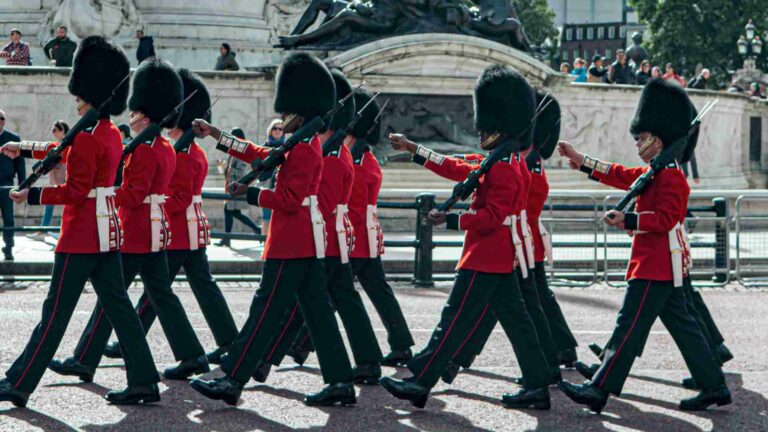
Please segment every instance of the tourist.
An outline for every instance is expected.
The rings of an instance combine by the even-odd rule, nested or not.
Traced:
[[[215,70],[220,71],[239,71],[239,66],[235,58],[236,53],[232,52],[231,48],[229,44],[225,42],[221,44],[220,51],[220,55],[217,60],[215,67]]]
[[[264,143],[264,146],[271,147],[276,147],[283,144],[285,139],[282,119],[273,119],[270,123],[267,129],[267,139]],[[274,170],[262,172],[259,178],[260,184],[264,187],[273,188],[275,183],[275,174]],[[262,208],[262,235],[268,235],[272,212],[270,209]]]
[[[616,84],[632,84],[632,76],[630,67],[627,63],[626,55],[623,49],[619,49],[617,52],[617,59],[611,66],[609,77],[609,82]]]
[[[635,75],[635,84],[643,86],[652,78],[651,71],[651,63],[647,60],[643,60],[640,65],[640,67]]]
[[[43,48],[45,55],[51,61],[51,66],[62,67],[71,67],[74,54],[77,48],[77,44],[67,36],[67,31],[68,33],[67,27],[62,25],[58,27],[56,36],[47,41]]]
[[[654,78],[662,78],[662,75],[661,70],[658,66],[654,66],[651,71],[651,77]]]
[[[14,186],[14,175],[20,184],[26,177],[26,168],[23,158],[12,159],[4,154],[0,156],[0,186]],[[11,228],[15,226],[13,202],[6,191],[5,193],[0,193],[0,212],[2,213],[3,225],[6,228]],[[4,111],[0,110],[0,146],[10,142],[20,142],[22,138],[5,128],[6,122],[6,115]],[[6,261],[12,261],[14,258],[12,252],[14,245],[14,231],[4,231],[3,236],[4,246],[2,250]]]
[[[686,83],[685,79],[676,73],[671,63],[667,63],[665,67],[666,73],[662,77],[662,79],[666,80],[681,86],[681,87],[685,87]]]
[[[560,66],[560,72],[565,74],[569,74],[570,72],[570,66],[567,62],[563,62]]]
[[[588,70],[588,74],[587,81],[591,83],[602,83],[606,82],[608,72],[603,66],[603,57],[598,54],[596,54],[593,58],[592,64]]]
[[[705,68],[704,67],[699,75],[691,79],[688,83],[688,88],[699,89],[706,89],[707,85],[710,75],[710,70]]]
[[[248,203],[242,200],[226,200],[224,204],[225,233],[231,233],[233,227],[234,219],[237,219],[258,235],[262,232],[256,223],[246,213],[250,207]],[[228,185],[232,182],[236,181],[248,173],[251,169],[249,165],[230,155],[227,159],[226,167],[225,184]],[[245,136],[242,128],[235,128],[231,130],[231,135],[245,141]],[[224,238],[216,245],[230,247],[230,238]],[[262,212],[267,211],[267,209],[262,209]]]
[[[752,82],[750,86],[750,97],[762,99],[765,98],[761,92],[760,86],[758,82]]]
[[[587,74],[586,63],[584,59],[580,58],[576,58],[574,61],[574,68],[570,74],[576,76],[573,82],[587,82]]]
[[[54,186],[64,184],[66,179],[66,165],[60,162],[54,169],[49,172],[49,178],[50,184]],[[70,128],[68,124],[62,120],[58,120],[53,124],[51,132],[55,142],[60,142],[69,130]],[[53,213],[55,205],[45,205],[42,219],[41,226],[52,226]],[[40,232],[32,233],[27,237],[41,241],[45,239],[45,232]],[[58,230],[50,235],[58,240],[59,235]]]
[[[10,42],[4,46],[0,52],[0,57],[6,59],[6,64],[9,66],[27,66],[31,64],[30,59],[30,52],[29,45],[25,42],[21,41],[22,34],[20,30],[15,28],[10,31]]]
[[[135,32],[135,37],[139,42],[137,47],[136,56],[138,63],[142,63],[145,59],[156,56],[152,36],[145,36],[143,30],[140,29]]]

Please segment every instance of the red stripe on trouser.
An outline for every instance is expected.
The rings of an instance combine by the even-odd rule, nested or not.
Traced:
[[[469,285],[460,305],[449,327],[444,334],[439,345],[433,353],[429,360],[424,367],[418,377],[418,379],[421,379],[428,369],[437,354],[441,349],[446,339],[449,335],[457,319],[461,312],[470,293],[474,283],[477,274],[476,270],[473,275]]]
[[[280,267],[271,293],[257,323],[257,325],[253,331],[250,337],[248,342],[244,348],[235,366],[229,375],[231,377],[235,375],[241,364],[254,338],[261,326],[263,320],[270,306],[278,284],[280,279],[284,263],[284,261],[281,261]]]
[[[149,296],[148,295],[146,299],[144,302],[140,307],[137,313],[138,316],[141,316],[145,309],[150,302]]]
[[[466,344],[471,338],[483,320],[489,308],[487,303],[476,323],[456,351],[452,354],[452,359],[456,357]]]
[[[67,255],[62,271],[55,301],[53,311],[49,319],[49,322],[27,366],[15,384],[15,388],[18,388],[25,376],[35,359],[44,341],[53,322],[56,313],[64,279],[66,272],[70,255]]]
[[[632,324],[629,330],[625,336],[616,352],[613,356],[611,362],[608,366],[599,384],[599,387],[603,387],[605,381],[612,368],[612,367],[616,360],[623,347],[631,334],[638,320],[643,308],[645,300],[647,296],[651,283],[649,280],[647,285],[636,315]]]
[[[87,342],[80,357],[79,356],[78,362],[82,362],[90,346],[97,329],[99,325],[104,312],[104,308],[102,307],[99,312],[93,328],[92,327],[91,333]]]
[[[287,322],[273,346],[272,349],[265,359],[265,361],[270,361],[276,349],[279,345],[281,341],[284,337],[290,326],[294,318],[298,308],[298,302],[294,307],[288,321]]]

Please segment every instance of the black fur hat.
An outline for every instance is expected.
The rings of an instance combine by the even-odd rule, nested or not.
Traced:
[[[73,65],[68,85],[68,89],[71,94],[79,97],[97,108],[110,96],[115,88],[129,73],[130,68],[128,59],[122,48],[111,41],[99,36],[90,36],[81,41],[74,57]],[[109,115],[118,115],[125,111],[130,85],[126,79],[116,92],[106,110]]]
[[[346,100],[343,107],[335,114],[328,128],[334,130],[345,128],[353,119],[356,112],[354,97],[353,97]],[[330,71],[334,81],[336,92],[336,100],[339,101],[348,95],[352,90],[351,85],[341,71],[337,69],[333,69]]]
[[[522,75],[508,66],[495,65],[485,69],[476,82],[474,93],[475,128],[479,131],[490,133],[498,132],[507,133],[511,138],[519,140],[523,149],[529,147],[532,141],[534,128],[530,127],[536,108],[536,100],[534,90]]]
[[[692,119],[691,114],[692,105],[684,89],[661,79],[656,78],[649,81],[644,88],[640,97],[634,118],[630,127],[630,134],[637,135],[643,132],[648,132],[662,139],[664,145],[670,145],[676,140],[687,133]]]
[[[697,129],[691,136],[688,141],[685,148],[680,156],[679,161],[682,164],[688,163],[692,156],[697,145],[700,129]],[[689,123],[690,124],[697,115],[698,117],[698,111],[691,102],[690,110],[691,108],[691,113]]]
[[[558,102],[551,93],[549,94],[542,90],[536,91],[536,100],[537,106],[542,106],[543,110],[536,119],[533,142],[535,148],[543,159],[549,159],[553,153],[560,136],[561,124],[561,110]]]
[[[197,89],[197,93],[185,103],[181,116],[178,122],[178,128],[185,129],[191,128],[192,121],[200,117],[209,122],[212,114],[207,112],[211,105],[211,98],[205,84],[200,76],[182,67],[178,72],[183,84],[183,98],[185,99]]]
[[[373,126],[374,121],[380,110],[380,106],[375,99],[362,113],[361,118],[352,131],[352,135],[358,139],[364,139],[371,145],[377,145],[380,135],[380,124],[377,124],[369,134],[368,131]],[[373,94],[367,90],[361,88],[354,96],[356,109],[362,109],[372,98]]]
[[[276,88],[274,106],[274,112],[283,114],[290,113],[300,115],[308,121],[317,116],[322,117],[336,105],[336,92],[333,78],[324,63],[315,57],[305,53],[295,53],[288,56],[281,65],[276,75]]]
[[[158,123],[183,101],[184,90],[181,78],[172,64],[153,56],[142,62],[134,73],[132,86],[133,90],[128,102],[129,110],[134,111],[140,111],[154,123]],[[174,128],[179,122],[180,114],[161,126],[165,128]]]

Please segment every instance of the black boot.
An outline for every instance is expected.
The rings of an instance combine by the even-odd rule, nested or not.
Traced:
[[[460,371],[460,366],[452,361],[449,361],[448,365],[441,375],[441,380],[450,385],[454,381]]]
[[[243,389],[244,384],[226,376],[207,381],[199,379],[193,379],[190,383],[191,387],[208,398],[216,400],[221,400],[230,405],[237,405],[239,399]]]
[[[14,406],[19,407],[25,407],[27,403],[30,394],[17,390],[13,384],[7,379],[2,379],[0,382],[0,401],[6,401],[11,402]]]
[[[604,350],[603,347],[595,343],[591,343],[587,346],[593,354],[597,357],[602,360],[604,354]]]
[[[382,374],[380,365],[377,363],[371,363],[357,366],[353,368],[353,375],[354,383],[372,385],[377,385],[378,381]]]
[[[734,355],[730,351],[724,343],[719,345],[716,349],[715,355],[719,362],[721,366],[725,363],[733,359]]]
[[[208,353],[206,355],[207,362],[210,364],[215,364],[220,365],[222,362],[222,357],[228,350],[229,346],[223,346],[215,349],[215,350]]]
[[[337,403],[343,406],[350,406],[356,404],[356,400],[355,389],[352,383],[343,382],[327,385],[321,392],[305,395],[304,404],[308,406],[331,406]]]
[[[568,368],[573,368],[575,363],[578,359],[577,353],[575,348],[572,348],[565,350],[558,353],[559,365]]]
[[[597,364],[588,365],[582,362],[578,361],[574,363],[575,370],[580,373],[585,379],[591,380],[601,365]]]
[[[122,391],[111,391],[106,394],[105,397],[111,404],[120,405],[133,405],[141,402],[145,404],[159,402],[160,400],[160,394],[157,384],[130,386]]]
[[[570,383],[564,380],[559,383],[559,388],[571,399],[575,402],[586,405],[593,411],[599,414],[607,403],[609,393],[589,382],[579,385]]]
[[[687,377],[689,378],[684,378],[682,381],[682,386],[687,389],[694,390],[700,390],[700,389],[693,378],[691,377]]]
[[[216,243],[216,246],[223,247],[230,247],[230,239],[223,239]]]
[[[260,383],[265,383],[270,373],[272,365],[269,363],[262,363],[258,365],[256,370],[252,376],[253,379]]]
[[[310,353],[310,351],[304,348],[299,347],[295,344],[291,346],[287,354],[293,359],[295,363],[301,366],[305,363]]]
[[[412,357],[412,352],[410,348],[403,350],[393,351],[386,355],[382,361],[381,360],[381,365],[386,366],[395,367],[404,366]]]
[[[120,347],[119,342],[116,341],[109,343],[106,347],[104,351],[104,356],[114,359],[122,358],[121,348]]]
[[[384,377],[379,380],[380,385],[390,393],[397,398],[410,401],[412,405],[418,408],[424,408],[430,392],[430,389],[420,384],[413,379],[399,380],[389,377]]]
[[[70,357],[62,361],[55,359],[48,364],[48,369],[58,374],[68,376],[77,376],[81,381],[89,383],[92,382],[95,372],[95,368],[90,367],[80,363],[74,357]]]
[[[551,406],[550,401],[550,395],[547,386],[535,389],[522,389],[516,393],[510,394],[503,394],[501,401],[504,406],[508,408],[516,408],[520,409],[531,408],[543,410],[549,410]]]
[[[182,361],[177,365],[172,367],[166,368],[163,373],[163,375],[166,379],[175,380],[187,380],[190,376],[205,373],[210,371],[210,368],[205,355],[198,357]]]
[[[725,384],[711,389],[701,391],[697,396],[688,399],[684,399],[680,402],[679,409],[686,411],[699,411],[704,410],[711,405],[723,406],[732,403],[731,394],[729,390]]]

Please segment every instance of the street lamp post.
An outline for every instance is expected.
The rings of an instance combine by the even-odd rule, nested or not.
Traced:
[[[742,69],[737,70],[734,76],[734,84],[745,90],[749,89],[752,83],[757,83],[764,86],[768,81],[761,70],[757,68],[757,60],[763,53],[764,43],[757,28],[751,19],[750,19],[744,28],[744,33],[740,35],[736,43],[736,47],[739,55],[744,57]]]

